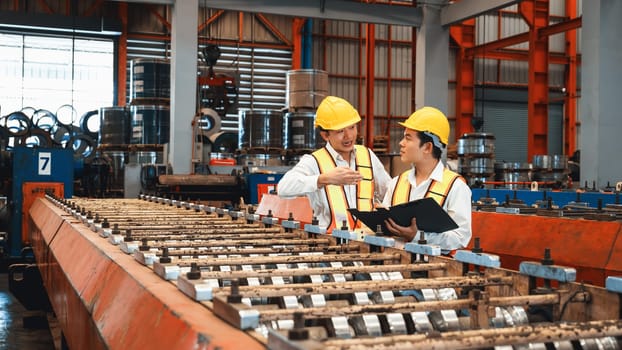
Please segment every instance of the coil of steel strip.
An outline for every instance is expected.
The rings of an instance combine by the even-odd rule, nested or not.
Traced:
[[[81,116],[79,124],[83,134],[84,134],[90,137],[94,140],[98,140],[98,136],[99,128],[96,130],[92,130],[89,126],[90,119],[96,116],[99,118],[99,111],[97,110],[93,110],[85,113]]]
[[[81,134],[76,134],[71,137],[65,148],[69,148],[73,149],[74,153],[74,158],[79,158],[83,159],[87,163],[93,160],[96,154],[95,150],[96,148],[96,141],[87,135]]]
[[[44,109],[40,109],[35,111],[31,117],[31,121],[34,128],[41,129],[49,133],[57,123],[57,119],[56,115],[49,111]]]
[[[25,146],[30,147],[40,147],[47,148],[51,147],[53,143],[49,133],[42,129],[36,128],[32,128],[27,134],[20,137],[15,137],[15,145]]]
[[[32,123],[30,118],[27,115],[20,111],[15,111],[6,116],[5,125],[7,129],[12,136],[20,137],[26,135],[32,127]]]

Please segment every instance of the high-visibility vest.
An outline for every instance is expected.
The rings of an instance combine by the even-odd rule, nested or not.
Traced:
[[[454,172],[446,168],[444,168],[442,181],[431,180],[430,184],[424,196],[425,197],[433,197],[439,205],[443,207],[448,194],[456,180],[459,179],[465,181],[460,174]],[[395,205],[409,202],[412,186],[408,178],[409,172],[412,170],[407,170],[400,175],[397,181],[392,198],[392,205]]]
[[[356,209],[363,211],[371,211],[373,208],[374,185],[373,169],[371,163],[371,157],[369,149],[360,145],[354,145],[356,170],[361,174],[363,178],[357,185],[357,198]],[[330,209],[330,214],[331,220],[327,228],[327,232],[331,232],[336,227],[341,228],[343,220],[347,220],[348,229],[360,228],[361,222],[356,222],[347,210],[349,206],[343,186],[333,185],[326,185],[324,189]],[[321,174],[328,172],[336,167],[335,161],[326,148],[321,148],[311,154],[316,160]]]

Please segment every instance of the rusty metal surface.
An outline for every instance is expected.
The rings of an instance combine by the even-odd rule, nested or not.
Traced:
[[[130,348],[211,349],[215,348],[230,349],[242,347],[246,349],[263,348],[256,340],[222,322],[204,307],[197,307],[196,303],[179,293],[173,284],[163,281],[147,268],[136,263],[133,259],[88,230],[77,221],[47,202],[38,200],[30,211],[35,224],[40,226],[41,236],[50,238],[48,251],[38,250],[37,257],[46,272],[45,285],[70,348],[75,349],[126,349]],[[43,218],[51,216],[66,217],[58,232],[48,232],[50,225],[45,225]],[[36,237],[40,233],[32,232]]]
[[[196,203],[168,200],[139,200],[99,201],[73,199],[71,203],[48,197],[58,208],[39,200],[33,222],[54,233],[32,233],[42,237],[37,250],[51,257],[66,277],[53,282],[62,292],[53,298],[67,319],[74,313],[83,319],[80,330],[86,337],[73,333],[74,343],[83,346],[94,340],[109,348],[145,346],[182,348],[218,346],[223,349],[267,346],[274,349],[373,348],[473,348],[523,344],[536,347],[551,346],[553,340],[567,342],[592,338],[594,343],[618,343],[614,337],[620,334],[620,295],[598,287],[576,283],[564,283],[498,268],[480,266],[443,257],[415,255],[400,249],[376,246],[298,229],[284,228],[270,221],[251,228],[242,225],[239,212],[213,208],[202,210]],[[127,236],[117,232],[106,240],[86,210],[119,220],[119,226],[150,227]],[[181,218],[186,212],[198,230],[170,230],[171,222],[151,218]],[[145,339],[145,329],[154,330],[161,340]],[[52,219],[56,226],[44,227],[50,212],[62,219]],[[75,256],[76,251],[87,252],[88,257]],[[62,301],[60,295],[71,296],[70,301]],[[204,229],[218,221],[218,228]],[[209,337],[209,343],[201,342],[202,336]],[[66,290],[62,282],[67,282],[71,290]],[[188,319],[197,317],[197,324]],[[58,272],[47,274],[58,277]]]

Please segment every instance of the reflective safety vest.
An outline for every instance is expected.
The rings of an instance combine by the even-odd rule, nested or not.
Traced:
[[[448,194],[456,180],[459,179],[466,181],[460,175],[444,167],[442,182],[432,180],[424,196],[425,197],[433,197],[439,205],[443,207]],[[395,205],[409,202],[412,186],[408,178],[408,173],[412,170],[407,170],[400,175],[397,181],[392,198],[392,205]]]
[[[373,171],[369,149],[360,145],[354,145],[356,170],[361,174],[363,178],[357,185],[357,198],[356,209],[363,211],[370,211],[373,209],[374,183]],[[346,195],[343,186],[333,185],[326,185],[324,189],[330,209],[330,214],[331,220],[327,228],[327,232],[331,232],[336,227],[342,228],[343,220],[347,220],[348,229],[355,229],[361,226],[361,222],[356,222],[347,210],[349,207]],[[337,167],[335,161],[326,148],[321,148],[311,154],[316,159],[321,175]]]

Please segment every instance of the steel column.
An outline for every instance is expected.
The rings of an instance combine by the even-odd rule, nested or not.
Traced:
[[[470,19],[450,28],[450,35],[459,46],[459,51],[456,57],[456,85],[455,108],[455,139],[458,139],[461,135],[472,131],[471,119],[474,113],[474,56],[466,56],[466,50],[473,47],[475,43],[475,19]]]
[[[565,32],[565,38],[566,42],[565,49],[565,53],[569,60],[566,69],[565,86],[566,90],[564,106],[564,154],[571,155],[576,151],[576,143],[577,133],[576,129],[577,123],[577,100],[578,96],[577,87],[577,33],[575,29]],[[565,0],[566,16],[572,20],[577,16],[576,4],[576,0]]]
[[[375,72],[375,24],[367,24],[366,37],[366,130],[365,143],[368,147],[373,148],[374,126],[374,94]]]
[[[292,69],[300,69],[302,60],[302,31],[304,27],[305,20],[300,18],[295,18],[292,22],[292,42],[293,46],[292,55]]]
[[[198,40],[197,30],[198,26],[198,0],[177,1],[172,9],[171,53],[170,70],[171,91],[170,116],[170,138],[168,156],[174,172],[180,174],[191,174],[192,162],[192,131],[190,127],[196,111],[197,72]]]
[[[539,36],[539,30],[547,26],[549,19],[549,0],[529,0],[521,3],[519,7],[520,13],[530,27],[529,34],[529,76],[528,80],[529,84],[528,91],[528,130],[527,159],[532,159],[534,155],[543,154],[548,154],[548,67],[549,63],[548,54],[549,49],[548,36]]]
[[[117,99],[116,104],[121,106],[125,105],[126,99],[127,59],[128,19],[128,4],[124,2],[118,4],[118,13],[122,28],[122,32],[118,39],[117,68]]]

